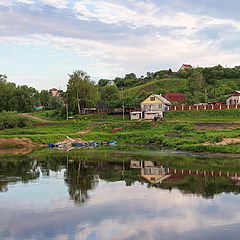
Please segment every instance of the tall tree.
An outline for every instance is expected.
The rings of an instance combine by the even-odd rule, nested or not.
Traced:
[[[107,107],[112,108],[119,107],[121,105],[120,102],[120,93],[116,85],[109,85],[102,87],[100,90],[100,101],[106,105]]]
[[[41,105],[47,107],[49,103],[50,96],[51,96],[47,90],[42,90],[39,94],[40,101]]]
[[[67,87],[67,92],[71,102],[70,103],[71,108],[74,109],[77,107],[79,115],[81,112],[81,108],[87,106],[91,106],[95,105],[98,95],[97,86],[91,81],[89,75],[88,77],[87,73],[81,70],[78,70],[73,72],[73,74],[69,75],[69,79]]]

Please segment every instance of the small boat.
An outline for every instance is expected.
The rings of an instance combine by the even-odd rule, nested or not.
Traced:
[[[72,142],[70,145],[70,147],[75,148],[84,147],[88,147],[105,146],[116,146],[114,145],[118,142],[117,141],[101,142],[89,141],[87,142]],[[69,146],[67,143],[61,142],[59,143],[48,143],[48,147],[51,148],[65,148]]]
[[[82,147],[86,145],[86,143],[74,142],[70,145],[73,147]]]
[[[107,145],[112,145],[117,143],[118,142],[114,140],[112,141],[107,142]]]

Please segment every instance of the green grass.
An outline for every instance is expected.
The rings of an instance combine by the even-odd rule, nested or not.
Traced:
[[[51,121],[64,121],[64,119],[60,119],[54,116],[54,114],[55,110],[38,110],[40,111],[35,111],[31,113],[34,116],[44,119]]]
[[[188,80],[186,79],[176,78],[172,78],[174,79],[157,79],[148,83],[131,88],[126,90],[125,93],[127,96],[131,96],[131,97],[135,96],[135,97],[142,93],[143,92],[153,92],[157,94],[161,93],[172,92],[178,92],[182,90],[187,84]]]
[[[66,125],[62,126],[44,126],[8,129],[2,130],[0,132],[0,138],[11,138],[15,137],[20,138],[30,138],[37,144],[46,144],[50,142],[57,142],[64,139],[68,136],[74,138],[81,138],[85,140],[104,141],[116,140],[120,143],[145,144],[153,144],[162,146],[170,149],[207,152],[240,153],[240,144],[224,146],[210,145],[206,146],[201,144],[206,142],[215,143],[220,141],[224,138],[240,138],[240,128],[232,130],[228,129],[222,130],[196,130],[193,123],[185,121],[186,122],[179,122],[167,121],[163,122],[141,121],[123,121],[120,116],[104,116],[86,115],[84,116],[79,116],[75,119],[70,121],[65,121]],[[168,115],[167,119],[188,119],[188,121],[192,121],[198,117],[207,117],[209,121],[221,116],[229,119],[232,118],[237,119],[240,115],[240,110],[202,111],[198,111],[189,111],[167,112]],[[77,132],[90,127],[91,131],[88,133],[82,134]],[[111,130],[115,128],[121,128],[121,132],[112,133]],[[97,121],[97,124],[92,124]]]
[[[165,112],[164,115],[164,119],[168,120],[169,121],[177,120],[189,122],[240,122],[240,109],[226,109],[224,110],[201,110],[181,111],[173,111]]]

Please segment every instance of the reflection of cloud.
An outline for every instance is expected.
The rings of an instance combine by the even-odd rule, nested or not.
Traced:
[[[165,239],[174,238],[181,236],[188,232],[194,232],[209,228],[213,228],[235,224],[240,222],[239,206],[238,202],[239,196],[222,194],[214,199],[209,200],[199,197],[191,195],[183,195],[177,190],[168,191],[155,188],[146,189],[146,184],[143,185],[136,183],[130,187],[126,187],[124,182],[120,182],[108,183],[101,181],[96,189],[89,193],[90,200],[79,208],[74,205],[65,198],[57,197],[51,202],[40,207],[30,202],[26,205],[22,202],[16,202],[13,209],[12,203],[4,202],[0,207],[1,216],[0,221],[1,231],[7,233],[14,232],[20,240],[30,238],[38,240],[47,238],[50,231],[52,239],[68,239],[70,235],[75,236],[77,240],[86,240],[96,235],[98,239],[108,240],[129,239],[158,239],[159,233]]]

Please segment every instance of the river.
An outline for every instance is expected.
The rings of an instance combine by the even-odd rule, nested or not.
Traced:
[[[205,239],[239,239],[240,231],[240,158],[202,156],[159,150],[155,148],[133,146],[128,148],[122,147],[111,149],[82,150],[66,153],[62,152],[51,154],[0,157],[0,240],[43,240],[47,239],[58,240],[135,240],[176,239],[185,240],[192,239],[196,240]]]

